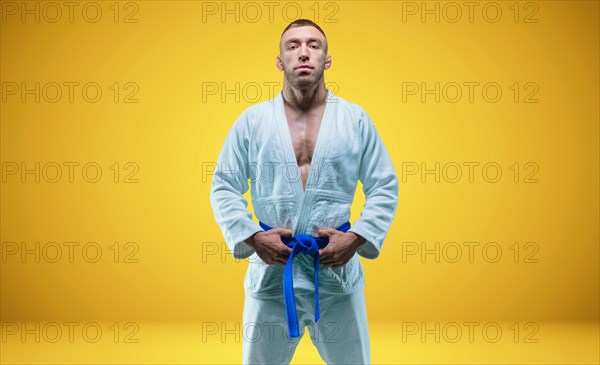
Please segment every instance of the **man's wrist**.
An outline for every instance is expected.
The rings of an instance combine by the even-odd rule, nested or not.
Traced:
[[[262,231],[258,231],[254,233],[249,237],[245,240],[244,241],[247,245],[253,248],[254,248],[255,244],[254,236],[258,233]]]
[[[353,245],[355,245],[357,249],[361,246],[366,242],[366,239],[358,234],[354,232],[351,231],[347,233],[351,233],[354,237]]]

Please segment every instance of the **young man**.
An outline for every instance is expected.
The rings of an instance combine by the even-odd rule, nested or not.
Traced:
[[[361,107],[333,94],[325,87],[324,71],[331,67],[331,56],[327,54],[327,40],[321,28],[310,20],[300,19],[289,24],[282,33],[276,66],[284,75],[284,87],[274,99],[248,107],[235,122],[227,136],[219,156],[211,190],[211,203],[215,218],[235,258],[251,258],[244,282],[246,294],[243,317],[243,363],[288,364],[306,326],[323,360],[330,364],[370,364],[370,349],[364,292],[363,270],[358,255],[371,259],[378,257],[396,210],[398,198],[398,180],[389,155],[370,117]],[[349,227],[350,210],[358,180],[362,182],[366,200],[360,217]],[[254,212],[260,223],[254,222],[243,195],[250,187]]]

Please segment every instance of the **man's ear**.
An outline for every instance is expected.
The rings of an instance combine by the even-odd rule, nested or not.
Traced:
[[[326,58],[325,65],[324,65],[326,70],[330,68],[331,67],[332,59],[330,55],[328,55],[330,54],[326,55]]]
[[[283,71],[284,67],[283,69],[283,64],[279,55],[277,56],[276,57],[276,67],[281,71]]]

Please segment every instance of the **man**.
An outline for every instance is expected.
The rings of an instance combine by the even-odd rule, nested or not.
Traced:
[[[290,362],[304,327],[308,327],[312,340],[323,360],[330,364],[370,364],[370,348],[364,294],[363,270],[358,255],[371,259],[377,258],[396,211],[398,195],[398,180],[389,155],[369,116],[361,107],[333,94],[325,87],[324,71],[332,66],[326,38],[322,29],[310,20],[300,19],[288,25],[282,33],[276,66],[284,75],[284,88],[274,99],[251,106],[242,113],[229,132],[219,155],[211,190],[211,203],[216,220],[235,258],[251,258],[244,282],[245,296],[243,319],[243,363],[286,364]],[[361,215],[349,229],[350,210],[358,180],[362,182],[366,200]],[[254,222],[243,194],[250,188],[247,180],[251,180],[251,196],[258,223]]]

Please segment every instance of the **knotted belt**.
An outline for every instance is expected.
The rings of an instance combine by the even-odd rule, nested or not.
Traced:
[[[294,295],[292,263],[294,257],[299,253],[313,255],[314,259],[315,302],[315,323],[320,319],[318,283],[318,273],[320,262],[320,254],[318,249],[327,246],[329,239],[328,237],[322,237],[306,235],[296,235],[298,236],[281,237],[282,242],[292,249],[284,269],[283,286],[289,337],[299,337],[299,328]],[[347,232],[351,226],[350,222],[347,222],[336,228],[337,231]],[[259,221],[260,226],[266,231],[273,228]]]

